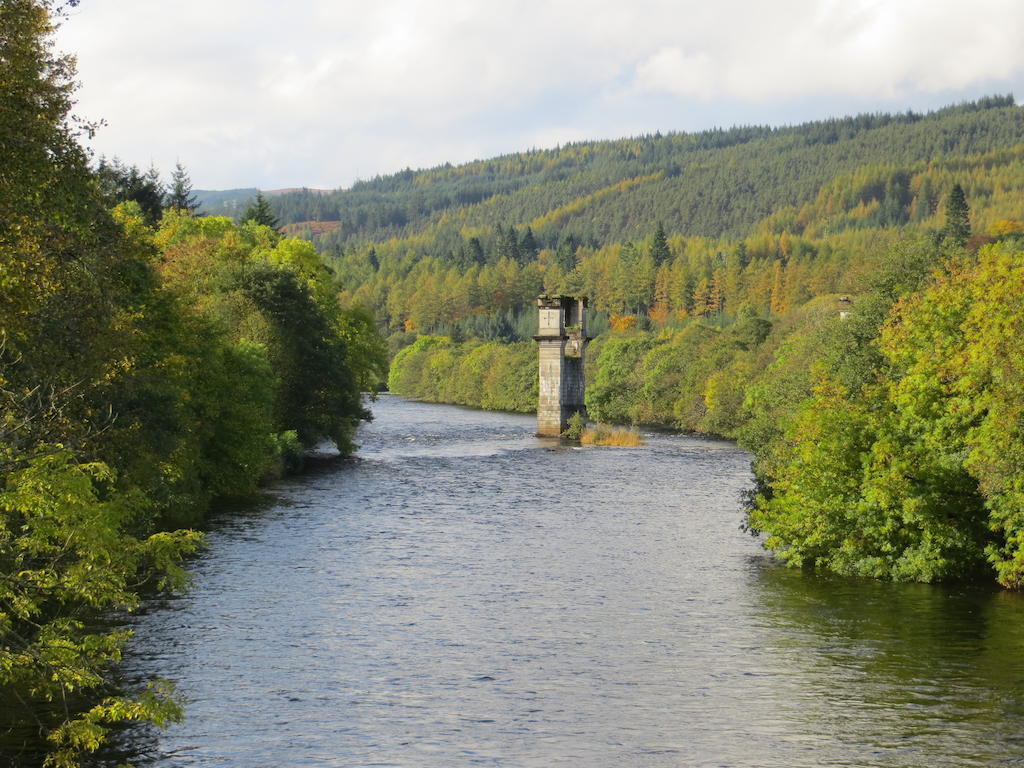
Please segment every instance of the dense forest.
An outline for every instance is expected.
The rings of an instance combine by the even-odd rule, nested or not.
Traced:
[[[202,543],[193,527],[203,520],[211,500],[243,496],[301,462],[306,449],[327,439],[348,452],[357,423],[369,416],[360,393],[374,388],[386,372],[384,345],[368,312],[339,305],[335,280],[308,242],[285,238],[264,223],[193,217],[195,200],[187,173],[179,165],[166,189],[155,171],[143,172],[115,161],[91,162],[78,141],[93,129],[70,117],[74,80],[73,60],[53,53],[49,38],[59,14],[46,0],[8,0],[0,14],[0,466],[0,748],[7,765],[73,766],[98,747],[111,724],[132,719],[163,723],[180,716],[180,706],[167,682],[154,681],[141,691],[119,685],[115,667],[128,636],[115,617],[138,606],[141,594],[179,588],[186,579],[180,561]]]
[[[587,356],[587,406],[591,418],[607,422],[659,425],[736,439],[753,453],[757,483],[745,524],[787,563],[876,578],[928,581],[993,577],[1008,588],[1024,586],[1018,372],[1024,244],[1024,112],[1010,96],[988,98],[927,114],[869,115],[783,128],[749,128],[588,143],[373,179],[331,194],[304,191],[272,198],[278,219],[316,244],[341,281],[345,305],[370,308],[390,339],[390,389],[401,394],[486,408],[531,411],[536,403],[535,297],[542,293],[588,296],[595,335]]]

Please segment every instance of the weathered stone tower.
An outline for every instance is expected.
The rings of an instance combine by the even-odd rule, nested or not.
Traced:
[[[584,352],[588,339],[586,329],[586,299],[581,297],[557,296],[540,296],[537,301],[539,312],[539,329],[536,338],[539,348],[539,377],[538,436],[558,436],[566,428],[568,419],[577,411],[585,415],[584,394]]]

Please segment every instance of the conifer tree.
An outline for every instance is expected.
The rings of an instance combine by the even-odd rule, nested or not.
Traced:
[[[569,272],[575,267],[577,262],[576,255],[578,244],[574,236],[570,234],[560,241],[555,253],[555,263],[565,272]]]
[[[245,210],[241,218],[242,223],[251,221],[274,229],[278,229],[279,223],[269,203],[260,191]]]
[[[658,222],[656,230],[653,237],[650,253],[656,267],[668,261],[671,257],[671,253],[668,246],[666,234],[662,223]]]
[[[471,237],[469,240],[467,245],[468,249],[467,253],[470,260],[475,264],[482,267],[486,262],[486,257],[480,240],[476,237]]]
[[[708,305],[709,303],[710,287],[706,278],[699,281],[694,289],[692,297],[693,303],[693,312],[702,316],[708,316],[710,313]]]
[[[785,283],[785,266],[781,260],[776,260],[773,264],[772,281],[770,299],[770,311],[775,314],[783,314],[787,309],[784,297]]]
[[[109,161],[101,157],[96,169],[96,175],[99,186],[111,206],[124,202],[131,201],[138,203],[148,224],[153,225],[161,219],[164,205],[164,186],[160,180],[158,170],[152,166],[144,175],[137,166],[127,166],[116,157]]]
[[[495,252],[495,258],[497,262],[503,259],[509,259],[518,263],[520,259],[519,235],[511,224],[506,231],[499,223],[495,229],[496,233]]]
[[[969,218],[969,209],[964,192],[960,184],[955,183],[947,199],[946,208],[946,222],[941,235],[960,245],[964,245],[969,238],[971,233]]]
[[[740,241],[736,247],[735,251],[735,255],[738,266],[742,269],[748,266],[751,260],[748,251],[747,246],[745,241]]]
[[[191,181],[187,172],[181,163],[177,162],[171,177],[171,188],[166,200],[167,207],[183,211],[191,215],[195,212],[199,205],[196,197],[193,193]]]
[[[539,248],[531,228],[527,226],[523,234],[519,243],[519,255],[522,262],[526,262],[535,260],[538,254]]]

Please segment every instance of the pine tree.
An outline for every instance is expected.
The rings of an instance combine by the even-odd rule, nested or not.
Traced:
[[[467,243],[468,251],[467,251],[470,261],[478,266],[483,266],[486,262],[486,257],[480,240],[476,237],[471,237]]]
[[[179,210],[191,215],[195,212],[199,205],[197,198],[192,192],[192,185],[188,173],[179,161],[171,175],[171,188],[166,198],[166,207]]]
[[[667,237],[661,222],[659,222],[653,237],[650,253],[656,267],[660,266],[671,258],[671,253],[667,241]]]
[[[278,229],[279,223],[270,205],[261,192],[257,192],[256,196],[246,209],[241,218],[242,223],[251,221],[257,224],[264,225],[274,229]]]
[[[740,269],[746,268],[750,263],[751,259],[745,241],[740,241],[735,250],[735,256]]]
[[[518,263],[520,260],[519,236],[514,227],[510,225],[506,231],[501,224],[497,224],[495,230],[496,234],[495,253],[496,260],[509,259]]]
[[[520,258],[523,263],[536,260],[538,254],[539,248],[531,228],[527,226],[519,242],[519,252]]]
[[[135,198],[139,203],[148,221],[153,224],[162,217],[165,194],[165,187],[160,178],[159,170],[152,164],[143,177],[139,189]]]
[[[955,183],[947,199],[946,208],[946,223],[942,230],[943,236],[962,246],[969,239],[971,232],[969,218],[969,207],[966,201],[965,193],[959,183]]]
[[[560,241],[556,250],[554,258],[555,262],[564,272],[568,273],[576,266],[577,260],[576,255],[578,244],[575,238],[570,234]]]
[[[111,161],[101,158],[96,169],[96,176],[101,192],[112,206],[129,200],[138,203],[148,224],[152,225],[159,221],[162,215],[164,199],[164,188],[156,168],[152,167],[144,174],[135,166],[127,166],[115,157]]]
[[[929,218],[933,215],[935,208],[935,201],[931,178],[928,176],[924,176],[913,200],[911,218],[914,222],[920,222]]]

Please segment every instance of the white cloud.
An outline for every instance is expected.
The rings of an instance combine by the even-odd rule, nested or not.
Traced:
[[[109,121],[95,143],[96,151],[167,169],[180,157],[199,186],[338,186],[361,176],[515,150],[564,137],[614,137],[636,131],[705,128],[738,111],[754,122],[770,107],[774,119],[810,99],[899,109],[899,99],[935,105],[977,89],[1006,91],[1024,80],[1024,4],[1014,0],[976,0],[969,9],[950,0],[726,0],[641,0],[610,2],[575,0],[447,0],[444,4],[415,0],[296,0],[286,6],[269,0],[181,0],[177,2],[88,0],[60,30],[58,45],[78,54],[81,80],[79,114]]]
[[[999,0],[980,0],[972,6],[967,20],[960,4],[917,0],[841,0],[754,4],[734,1],[718,3],[724,17],[735,20],[723,29],[710,29],[698,48],[675,45],[657,49],[639,61],[633,86],[640,92],[753,101],[824,94],[894,98],[917,91],[927,93],[962,89],[989,81],[1022,76],[1024,61],[1019,53],[1024,43],[1024,4]]]
[[[637,85],[642,91],[659,92],[682,96],[695,96],[707,100],[721,92],[718,68],[710,55],[704,52],[689,54],[678,48],[662,48],[637,66]]]

